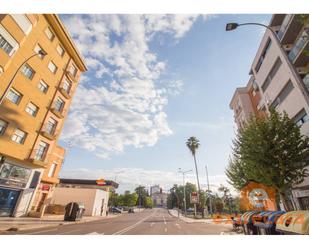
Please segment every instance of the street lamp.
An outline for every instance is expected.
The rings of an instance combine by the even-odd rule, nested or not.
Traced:
[[[209,182],[208,171],[207,165],[206,163],[205,167],[207,179],[208,191],[209,203],[210,209],[210,213],[212,216],[212,202],[210,194],[210,186]]]
[[[184,195],[183,199],[184,203],[184,209],[185,217],[187,216],[186,203],[186,198],[185,183],[185,174],[190,172],[193,170],[189,170],[185,171],[180,168],[179,169],[179,173],[182,173],[183,177],[183,189]]]
[[[295,72],[294,67],[294,66],[288,57],[277,35],[274,31],[274,30],[269,27],[269,26],[259,23],[249,22],[251,23],[244,23],[240,24],[236,23],[227,23],[226,26],[226,31],[230,31],[234,30],[240,26],[252,25],[256,26],[260,26],[265,28],[270,31],[273,37],[280,49],[288,64],[294,77],[297,79],[298,87],[301,91],[303,94],[308,105],[309,105],[309,92],[305,85],[304,84],[303,80],[300,78],[299,74]]]
[[[32,55],[23,62],[18,68],[14,74],[8,85],[5,90],[3,94],[1,95],[0,100],[0,105],[1,105],[5,97],[10,89],[15,78],[17,74],[24,64],[32,58],[36,56],[40,56],[44,57],[48,54],[45,51],[41,50],[39,50],[38,53],[36,53]]]

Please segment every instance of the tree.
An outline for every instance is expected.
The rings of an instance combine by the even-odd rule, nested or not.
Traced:
[[[222,193],[223,195],[222,200],[225,205],[225,208],[226,206],[231,214],[232,211],[232,205],[231,205],[233,200],[232,196],[230,192],[229,188],[226,187],[222,185],[220,185],[220,188],[219,186],[218,191]]]
[[[140,205],[144,207],[146,206],[146,202],[147,202],[146,198],[150,196],[149,195],[148,191],[145,186],[140,186],[142,185],[138,186],[135,190],[135,192],[138,196],[137,205]]]
[[[145,200],[145,206],[143,207],[148,208],[152,208],[153,206],[153,201],[151,197],[147,196]]]
[[[258,117],[252,118],[245,128],[240,130],[233,142],[233,157],[230,161],[226,173],[230,183],[237,189],[240,190],[243,184],[252,180],[275,188],[286,210],[290,210],[287,200],[287,194],[293,186],[304,181],[304,177],[308,176],[308,172],[305,168],[309,161],[309,138],[305,136],[301,135],[299,127],[288,116],[285,112],[281,114],[271,108],[269,116],[264,118]]]

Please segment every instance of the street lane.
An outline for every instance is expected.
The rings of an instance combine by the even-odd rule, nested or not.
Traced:
[[[166,209],[158,208],[147,209],[139,213],[135,213],[131,214],[125,213],[114,218],[108,218],[98,221],[83,223],[77,223],[70,225],[64,225],[55,227],[17,232],[12,232],[9,234],[49,235],[124,235],[197,235],[216,234],[227,233],[231,231],[232,227],[231,225],[229,226],[221,224],[191,223],[187,223],[177,218],[170,215]]]

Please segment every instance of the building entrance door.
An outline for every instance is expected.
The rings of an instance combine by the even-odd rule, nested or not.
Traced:
[[[302,210],[309,210],[309,197],[301,197],[303,198],[299,198],[300,205]]]
[[[19,196],[20,195],[20,191],[16,190],[12,190],[8,189],[0,188],[0,217],[3,216],[12,216]]]

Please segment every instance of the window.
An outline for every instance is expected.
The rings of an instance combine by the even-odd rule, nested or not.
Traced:
[[[48,177],[54,177],[57,165],[56,163],[52,163],[51,167],[50,168],[48,173]]]
[[[291,81],[289,81],[284,87],[278,95],[271,105],[274,109],[275,108],[284,101],[289,94],[293,89],[294,87]]]
[[[292,16],[292,14],[287,14],[284,19],[281,25],[280,29],[278,33],[278,37],[280,41],[283,36],[283,34],[284,34],[289,23]]]
[[[50,118],[47,123],[46,126],[45,131],[51,135],[53,135],[55,131],[57,125],[57,121],[52,118]]]
[[[37,44],[34,49],[34,51],[37,55],[38,54],[38,55],[42,60],[44,57],[44,56],[38,53],[41,52],[39,51],[44,51],[45,52],[39,44]]]
[[[269,38],[261,55],[259,59],[255,68],[256,73],[258,72],[264,60],[269,49],[271,45],[271,39]]]
[[[24,75],[29,79],[31,80],[33,77],[35,73],[35,71],[27,64],[25,64],[22,68],[21,70]]]
[[[75,77],[77,73],[77,68],[72,64],[70,67],[69,72]]]
[[[25,111],[32,116],[35,117],[38,111],[38,107],[32,103],[30,101],[26,107]]]
[[[20,93],[13,89],[10,89],[6,97],[8,99],[12,102],[16,104],[17,105],[18,105],[22,97],[22,95]]]
[[[309,120],[309,116],[308,115],[304,109],[302,109],[293,119],[297,126],[300,126],[298,127],[302,126],[305,122]]]
[[[23,144],[26,138],[26,133],[21,130],[17,129],[16,128],[15,132],[12,137],[12,141],[15,141],[16,143]]]
[[[4,52],[8,54],[9,56],[12,50],[13,50],[13,46],[10,44],[8,42],[0,33],[0,48],[4,50]]]
[[[63,56],[65,52],[62,46],[59,44],[56,49],[60,56],[62,57]]]
[[[13,180],[17,180],[20,182],[27,183],[31,173],[31,170],[26,168],[25,168],[15,165],[5,162],[0,168],[0,178],[10,179]]]
[[[47,92],[49,87],[48,86],[43,80],[42,80],[41,79],[38,85],[39,90],[44,93],[46,93]]]
[[[8,124],[8,123],[3,120],[0,119],[0,135],[3,135],[5,131]]]
[[[300,52],[305,46],[307,44],[309,33],[309,31],[305,30],[306,31],[303,31],[301,35],[298,39],[290,52],[288,56],[290,60],[291,61],[293,62]]]
[[[48,64],[48,69],[54,74],[57,72],[58,68],[51,60]]]
[[[32,26],[31,22],[29,20],[25,14],[11,14],[11,16],[23,32],[23,33],[27,35],[31,32]]]
[[[62,86],[65,91],[69,94],[71,88],[71,84],[65,79],[63,83],[63,86]]]
[[[52,32],[50,28],[46,28],[45,33],[49,40],[53,41],[53,40],[55,36],[53,32]]]
[[[55,103],[55,109],[60,112],[63,110],[64,105],[64,101],[60,98],[58,97]]]
[[[40,161],[44,160],[48,147],[48,144],[42,141],[39,144],[39,146],[37,150],[36,151],[35,158],[33,159],[38,160],[42,160]]]
[[[273,78],[274,78],[282,63],[280,58],[278,57],[276,61],[270,71],[268,75],[261,88],[262,88],[262,89],[264,93],[270,84]]]

